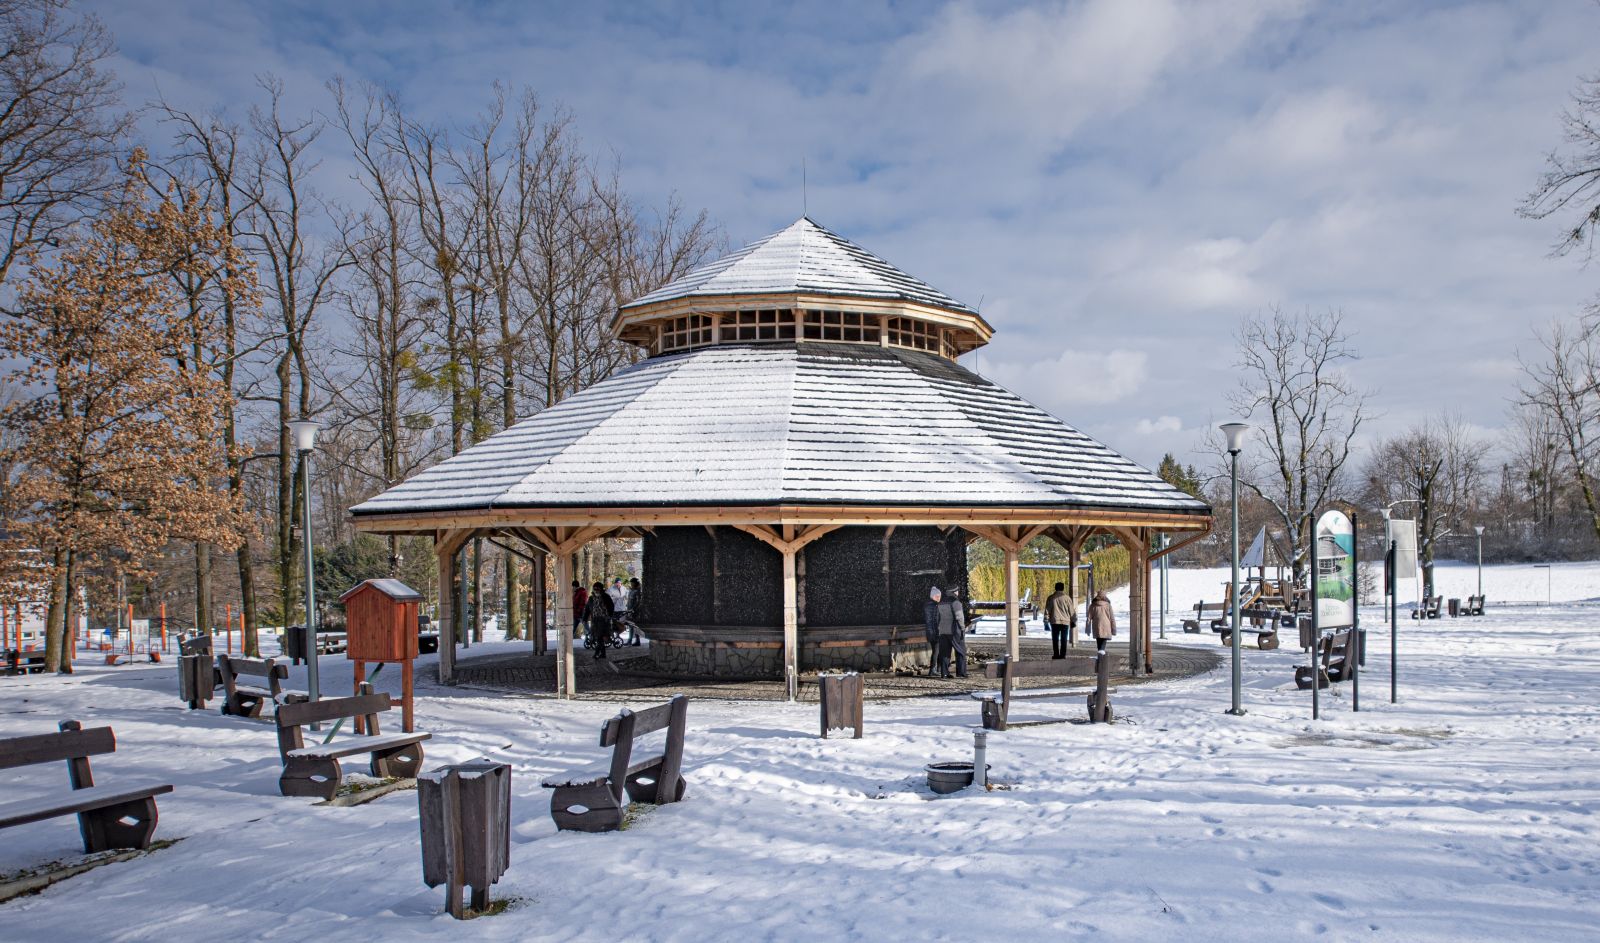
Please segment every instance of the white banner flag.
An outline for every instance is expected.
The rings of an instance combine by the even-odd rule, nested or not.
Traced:
[[[1417,537],[1416,521],[1411,520],[1390,519],[1389,524],[1391,540],[1395,543],[1395,579],[1416,579],[1418,574]]]

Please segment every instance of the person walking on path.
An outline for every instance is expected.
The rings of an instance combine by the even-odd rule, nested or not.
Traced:
[[[575,630],[581,626],[584,631],[576,634],[586,634],[588,628],[586,614],[589,594],[578,580],[572,580],[572,591],[573,622]]]
[[[937,616],[936,629],[935,672],[938,677],[945,678],[950,677],[950,659],[953,649],[955,626],[954,611],[948,602],[942,601],[936,607]]]
[[[1053,593],[1046,599],[1044,615],[1051,632],[1054,659],[1062,659],[1066,657],[1069,644],[1075,648],[1075,632],[1077,620],[1076,604],[1071,595],[1065,592],[1065,583],[1057,582]]]
[[[640,645],[637,622],[644,617],[642,585],[639,579],[635,577],[630,580],[627,597],[629,622],[630,644],[636,647]]]
[[[612,641],[612,621],[615,615],[615,609],[611,597],[606,591],[603,583],[596,581],[591,588],[586,606],[586,614],[597,659],[605,659],[606,646]]]
[[[929,650],[929,657],[928,676],[932,677],[937,673],[938,661],[938,630],[940,605],[942,593],[939,587],[935,586],[929,589],[929,599],[924,605],[925,634]]]
[[[966,620],[963,606],[960,601],[960,586],[951,586],[946,589],[944,605],[951,609],[954,630],[952,636],[952,645],[955,656],[956,670],[956,678],[967,678]]]
[[[1097,658],[1103,656],[1108,641],[1116,635],[1116,626],[1111,603],[1102,590],[1095,593],[1088,609],[1088,627],[1096,642],[1097,650]]]

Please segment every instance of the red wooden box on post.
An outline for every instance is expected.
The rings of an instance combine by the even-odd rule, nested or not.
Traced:
[[[421,594],[396,579],[370,579],[342,594],[339,601],[345,605],[347,628],[347,658],[354,662],[354,679],[357,694],[366,677],[366,662],[399,662],[402,669],[402,723],[405,732],[413,732],[413,662],[418,656],[418,605],[422,598]]]

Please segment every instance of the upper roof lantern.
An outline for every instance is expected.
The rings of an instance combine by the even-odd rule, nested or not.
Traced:
[[[939,354],[951,359],[987,343],[994,331],[978,312],[804,216],[791,225],[620,307],[612,323],[613,335],[658,353],[726,343],[817,340],[905,347]]]

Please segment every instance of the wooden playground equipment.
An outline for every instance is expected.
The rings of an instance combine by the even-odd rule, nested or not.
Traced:
[[[1279,648],[1278,628],[1296,626],[1299,616],[1309,608],[1309,588],[1300,586],[1294,579],[1291,565],[1285,561],[1276,543],[1263,526],[1239,561],[1244,577],[1240,583],[1241,630],[1253,630],[1257,636],[1257,648],[1264,650]],[[1219,636],[1223,645],[1232,645],[1232,629],[1233,585],[1225,582],[1221,602],[1196,602],[1193,617],[1182,621],[1185,633],[1200,633],[1204,622]]]

